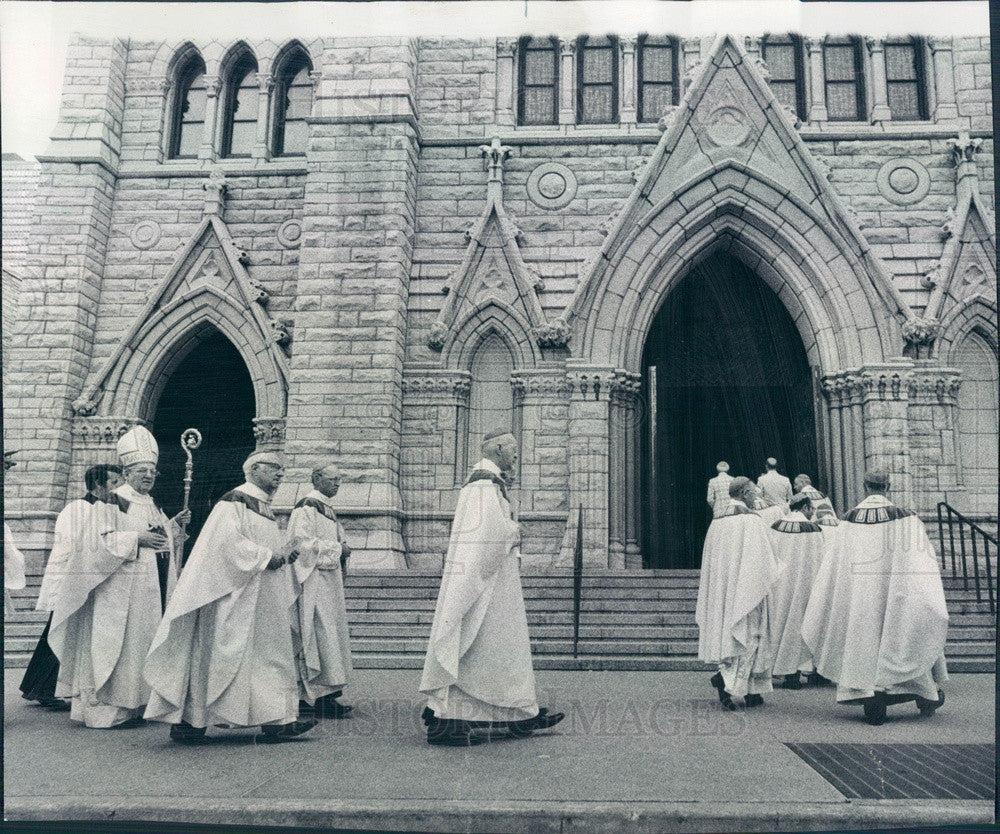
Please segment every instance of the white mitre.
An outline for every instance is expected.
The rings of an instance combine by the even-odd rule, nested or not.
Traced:
[[[158,461],[158,445],[152,433],[142,426],[135,426],[120,437],[117,443],[117,452],[121,465],[125,468],[140,463],[149,463],[155,466]]]

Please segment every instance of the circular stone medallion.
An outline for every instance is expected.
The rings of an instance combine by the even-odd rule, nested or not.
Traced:
[[[716,144],[723,147],[732,147],[742,144],[748,137],[750,130],[746,115],[736,108],[728,106],[719,108],[710,114],[706,127],[709,138]]]
[[[283,247],[289,249],[296,248],[300,245],[300,241],[302,230],[302,224],[300,219],[292,218],[285,221],[279,226],[276,234],[279,242]]]
[[[152,220],[144,220],[135,224],[130,231],[130,239],[135,247],[142,250],[148,249],[156,245],[160,239],[161,235],[161,230],[159,224]]]
[[[906,205],[915,203],[921,200],[927,195],[930,185],[930,176],[925,166],[917,160],[910,158],[895,158],[883,164],[877,175],[876,181],[879,192],[887,200],[898,205]]]
[[[561,208],[569,204],[576,194],[577,188],[577,180],[571,169],[560,163],[549,162],[539,165],[529,175],[526,186],[528,195],[532,202],[542,208],[552,210]]]

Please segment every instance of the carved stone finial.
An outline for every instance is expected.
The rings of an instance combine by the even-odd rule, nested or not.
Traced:
[[[571,325],[564,319],[558,318],[553,321],[534,328],[533,333],[540,347],[559,348],[567,347],[571,334]]]
[[[213,170],[210,174],[208,180],[203,185],[206,195],[204,207],[205,216],[223,216],[227,186],[226,178],[221,171]]]
[[[92,416],[96,413],[97,408],[97,404],[94,398],[88,394],[84,394],[72,402],[72,407],[73,413],[77,416],[85,417]]]
[[[958,137],[947,140],[947,145],[951,151],[953,164],[959,166],[965,162],[969,163],[974,162],[975,155],[980,149],[983,143],[982,138],[971,138],[968,132],[962,130]]]
[[[488,187],[503,185],[503,164],[505,160],[512,152],[512,148],[502,145],[499,137],[494,136],[490,144],[480,146],[480,151],[484,158],[484,167],[489,171],[488,182]]]

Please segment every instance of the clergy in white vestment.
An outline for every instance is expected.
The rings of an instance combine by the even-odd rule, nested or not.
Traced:
[[[518,454],[518,442],[509,431],[499,429],[487,433],[482,445],[483,458],[475,465],[459,496],[419,691],[428,697],[424,717],[430,744],[459,745],[477,744],[485,738],[472,731],[478,728],[502,727],[515,736],[530,735],[533,730],[554,726],[565,716],[538,708],[526,613],[519,571],[520,528],[512,513],[507,492]]]
[[[183,547],[180,524],[190,522],[190,510],[184,510],[172,519],[168,519],[150,494],[157,478],[158,446],[152,434],[144,427],[136,426],[118,440],[118,455],[123,468],[125,482],[116,491],[127,503],[125,529],[140,533],[152,530],[166,539],[166,545],[155,551],[144,547],[140,555],[141,560],[151,559],[156,567],[160,599],[161,615],[177,580]]]
[[[836,512],[829,497],[812,485],[810,475],[800,474],[795,478],[793,486],[796,493],[801,493],[809,497],[813,512],[813,520],[820,522],[820,520],[831,516],[836,520]]]
[[[149,554],[166,544],[166,538],[154,531],[139,532],[124,530],[126,502],[110,489],[118,480],[109,476],[102,485],[97,481],[92,491],[97,500],[80,509],[81,530],[63,565],[63,575],[49,601],[52,613],[48,642],[59,663],[56,697],[70,699],[70,718],[92,728],[133,727],[145,724],[141,716],[150,692],[142,676],[142,666],[160,618],[156,562]]]
[[[298,685],[292,639],[293,582],[286,566],[296,558],[295,542],[283,537],[269,503],[284,474],[283,460],[273,452],[257,452],[248,457],[243,466],[246,482],[222,496],[213,508],[200,533],[165,612],[146,661],[145,674],[152,691],[145,718],[172,724],[170,738],[185,745],[205,742],[205,728],[211,725],[232,728],[262,727],[258,740],[271,743],[294,738],[315,726],[316,720],[298,721]]]
[[[790,512],[770,526],[769,535],[772,549],[783,573],[772,587],[769,600],[769,639],[774,657],[772,675],[783,678],[782,688],[801,689],[800,672],[810,675],[815,671],[811,653],[801,637],[802,620],[826,546],[821,526],[810,519],[811,509],[809,498],[802,493],[795,494],[790,503]]]
[[[786,506],[793,493],[790,480],[777,471],[778,462],[775,458],[771,457],[766,460],[766,471],[758,477],[757,484],[765,501],[771,506],[781,504]]]
[[[346,718],[352,707],[337,702],[352,673],[352,666],[343,574],[350,551],[343,529],[330,502],[339,490],[341,476],[335,464],[318,466],[312,473],[313,489],[295,505],[290,516],[287,531],[289,537],[298,541],[299,556],[292,568],[297,598],[293,611],[293,626],[299,682],[300,708],[312,707],[318,717]]]
[[[12,532],[8,525],[4,522],[4,588],[5,618],[11,617],[16,611],[10,590],[23,590],[26,586],[25,563],[24,556],[14,543]]]
[[[723,512],[730,503],[729,486],[733,479],[728,473],[730,464],[721,460],[717,465],[717,475],[708,481],[707,502],[713,513],[714,518]]]
[[[943,702],[947,671],[944,655],[948,615],[939,567],[922,522],[912,511],[896,506],[888,500],[889,476],[883,472],[867,472],[863,478],[867,497],[843,518],[824,557],[803,622],[803,638],[813,654],[819,673],[837,683],[837,702],[863,705],[866,720],[875,726],[884,722],[888,705],[915,700],[922,715],[932,714]]]
[[[744,476],[733,479],[730,490],[732,500],[722,516],[711,522],[704,544],[696,616],[699,632],[698,659],[718,666],[718,672],[711,680],[724,707],[731,710],[736,708],[731,698],[743,695],[746,707],[763,705],[763,694],[772,690],[771,673],[772,663],[768,638],[768,594],[781,572],[769,543],[767,527],[759,515],[749,508],[754,500],[754,484]]]
[[[12,532],[5,521],[4,526],[4,587],[5,619],[12,616],[16,611],[10,591],[15,590],[20,590],[26,587],[25,564],[24,556],[14,543]],[[17,464],[13,459],[14,451],[5,451],[4,456],[4,473]]]
[[[109,464],[98,464],[88,468],[84,477],[86,492],[84,497],[71,500],[57,516],[54,529],[53,546],[46,562],[35,610],[49,612],[48,620],[25,671],[20,687],[23,698],[37,702],[51,711],[68,711],[71,707],[69,702],[55,697],[59,670],[59,662],[48,641],[52,618],[52,604],[66,575],[66,564],[71,554],[83,545],[86,526],[94,504],[105,498],[122,483],[121,467]]]

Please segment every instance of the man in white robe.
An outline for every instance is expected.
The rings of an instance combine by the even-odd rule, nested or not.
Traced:
[[[459,497],[419,691],[428,697],[424,717],[430,744],[466,746],[487,740],[473,731],[478,728],[505,729],[517,738],[556,725],[565,715],[538,708],[526,613],[519,571],[520,528],[511,511],[507,490],[518,456],[516,439],[508,430],[489,431],[482,444],[483,458],[476,464]]]
[[[707,502],[713,513],[713,518],[721,514],[730,503],[729,486],[733,479],[729,474],[729,464],[721,460],[717,465],[717,475],[708,481]]]
[[[275,453],[255,452],[244,462],[245,483],[222,496],[213,508],[193,548],[155,636],[144,669],[152,692],[145,718],[172,724],[170,738],[185,745],[206,742],[205,731],[209,725],[237,728],[262,727],[259,742],[274,743],[291,739],[315,727],[316,720],[298,721],[298,685],[292,639],[293,583],[286,566],[296,558],[295,541],[284,539],[269,504],[284,474],[283,460]]]
[[[124,531],[126,502],[107,487],[95,486],[96,501],[85,514],[80,536],[64,563],[64,578],[58,583],[50,602],[52,614],[48,643],[59,661],[57,696],[71,699],[70,718],[94,729],[127,728],[143,726],[142,711],[150,694],[142,675],[142,666],[159,620],[159,599],[155,561],[144,554],[167,545],[161,533]]]
[[[923,524],[913,512],[893,505],[888,499],[889,477],[885,472],[867,472],[863,478],[867,497],[844,517],[824,557],[803,622],[802,633],[821,674],[837,683],[837,702],[863,705],[866,720],[875,726],[885,722],[887,705],[915,700],[921,713],[929,716],[945,701],[942,687],[948,680],[944,651],[949,617],[938,564]]]
[[[121,467],[109,464],[99,464],[88,468],[85,475],[86,496],[70,501],[58,515],[55,523],[53,545],[46,563],[35,610],[50,612],[48,620],[26,669],[20,687],[24,699],[37,702],[51,711],[68,711],[71,707],[69,702],[55,697],[60,662],[47,642],[52,620],[52,604],[58,593],[58,589],[66,574],[66,564],[71,554],[82,547],[86,527],[94,504],[107,498],[122,482]]]
[[[128,502],[124,529],[139,533],[153,531],[166,539],[166,545],[157,551],[144,549],[139,558],[153,560],[157,571],[161,615],[177,580],[183,545],[180,524],[190,522],[190,510],[185,510],[169,520],[150,494],[157,476],[158,446],[151,433],[141,426],[136,426],[118,440],[118,454],[123,467],[125,482],[115,492]]]
[[[25,564],[24,556],[14,543],[12,532],[5,521],[4,526],[4,585],[5,619],[13,616],[16,610],[10,590],[20,590],[26,587]],[[12,458],[14,451],[6,451],[4,455],[4,473],[17,464]]]
[[[824,494],[812,485],[810,475],[800,474],[794,479],[794,489],[796,493],[801,493],[807,496],[810,500],[814,515],[814,520],[821,523],[821,519],[832,516],[836,521],[836,512],[829,497]]]
[[[764,499],[770,506],[782,504],[787,505],[793,493],[791,483],[788,478],[780,474],[777,470],[778,463],[775,458],[771,457],[766,460],[766,471],[758,477],[757,484],[762,493]]]
[[[768,594],[781,572],[771,548],[766,526],[760,516],[748,507],[755,498],[753,482],[743,476],[733,479],[730,490],[732,500],[722,516],[711,522],[704,545],[696,617],[699,630],[699,660],[719,666],[711,681],[725,709],[736,710],[732,697],[743,696],[747,708],[763,705],[763,694],[772,690],[770,649],[768,641]]]
[[[299,680],[300,708],[304,713],[311,707],[317,717],[346,718],[352,708],[337,701],[352,674],[349,634],[343,579],[343,571],[350,553],[343,529],[331,505],[331,500],[339,490],[341,476],[335,464],[316,467],[312,474],[313,489],[296,505],[290,516],[287,533],[290,538],[298,541],[299,556],[292,568],[297,596],[293,624]]]
[[[769,639],[774,655],[772,675],[783,678],[782,688],[797,690],[802,688],[800,673],[810,675],[815,671],[812,657],[801,636],[802,620],[826,546],[821,526],[810,519],[811,509],[809,498],[800,492],[792,497],[789,514],[769,527],[769,536],[772,549],[783,573],[772,587],[769,600]]]

